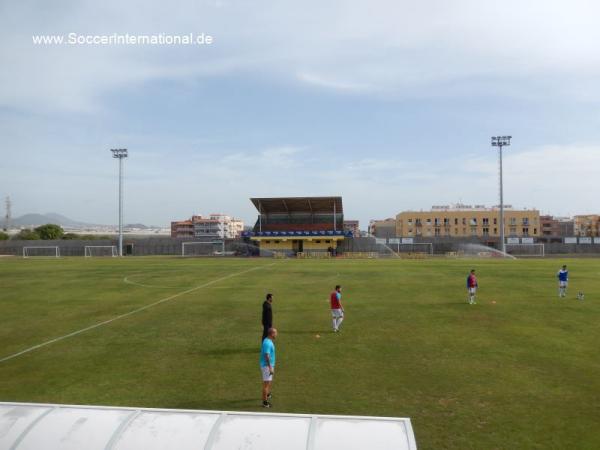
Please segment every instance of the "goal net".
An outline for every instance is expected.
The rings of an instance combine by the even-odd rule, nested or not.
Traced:
[[[183,242],[181,250],[181,256],[185,257],[194,256],[224,256],[225,254],[223,246],[223,241],[207,241],[203,242]]]
[[[118,257],[117,247],[115,246],[84,246],[84,257]]]
[[[506,244],[506,253],[513,256],[524,257],[545,257],[545,245],[540,243],[536,244],[524,244]]]
[[[23,258],[36,257],[60,257],[60,252],[58,246],[27,246],[23,248]]]

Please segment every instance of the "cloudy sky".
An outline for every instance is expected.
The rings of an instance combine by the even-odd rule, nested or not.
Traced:
[[[514,140],[505,155],[505,201],[515,206],[532,207],[557,215],[599,212],[600,146],[600,26],[600,4],[590,0],[545,0],[485,2],[478,0],[286,1],[185,0],[176,2],[122,1],[32,1],[0,3],[0,195],[12,197],[14,214],[57,212],[78,220],[99,223],[116,223],[117,166],[108,149],[126,146],[131,154],[126,163],[126,221],[160,225],[198,213],[225,212],[253,222],[256,216],[249,196],[343,195],[347,218],[361,219],[363,229],[370,218],[385,218],[403,210],[457,202],[492,205],[498,203],[497,155],[490,146],[490,135],[511,134]],[[34,45],[32,35],[69,35],[167,35],[210,34],[215,41],[208,45]]]

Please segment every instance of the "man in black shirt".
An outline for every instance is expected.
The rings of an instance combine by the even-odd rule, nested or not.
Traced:
[[[268,330],[273,327],[272,312],[272,305],[271,307],[273,297],[272,294],[268,293],[262,307],[262,317],[263,333],[261,343],[268,335]]]

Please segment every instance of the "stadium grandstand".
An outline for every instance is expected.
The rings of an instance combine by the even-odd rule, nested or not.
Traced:
[[[352,232],[344,231],[343,222],[343,205],[341,197],[286,197],[284,198],[252,198],[251,200],[258,212],[258,218],[252,231],[243,232],[242,236],[256,242],[262,255],[278,254],[288,256],[335,255],[340,242],[347,238],[352,238]]]

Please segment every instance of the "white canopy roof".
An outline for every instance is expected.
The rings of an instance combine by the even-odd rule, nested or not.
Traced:
[[[366,450],[417,450],[410,419],[403,418],[311,415],[155,409],[41,404],[0,403],[0,449],[32,450],[47,449],[81,450],[112,449],[117,450],[152,449],[251,450]]]

